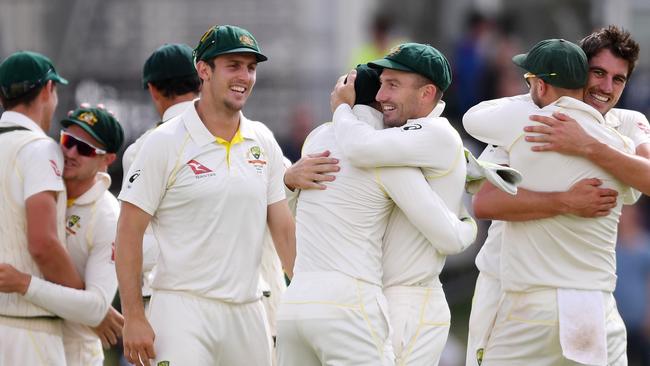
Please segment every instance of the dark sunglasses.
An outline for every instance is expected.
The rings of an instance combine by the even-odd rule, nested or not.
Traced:
[[[62,130],[60,136],[60,144],[67,149],[77,148],[77,151],[80,155],[88,157],[94,157],[97,155],[103,155],[107,153],[105,150],[96,147],[89,143]]]

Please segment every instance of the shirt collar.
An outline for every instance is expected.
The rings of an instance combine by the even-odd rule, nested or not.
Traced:
[[[406,123],[414,122],[419,120],[435,118],[440,118],[440,117],[443,112],[446,105],[445,101],[440,100],[434,108],[427,116],[418,118],[410,119],[408,119]]]
[[[21,113],[13,111],[5,111],[0,118],[0,123],[4,123],[21,126],[26,128],[41,135],[46,136],[45,132],[42,129],[38,124],[31,119],[25,115]]]
[[[98,200],[109,188],[111,184],[111,180],[110,176],[106,173],[98,171],[95,184],[91,188],[85,192],[74,201],[73,205],[84,205],[92,203]]]
[[[608,126],[616,129],[621,125],[621,121],[618,116],[614,113],[612,113],[613,109],[604,115],[605,121],[605,122]]]
[[[596,109],[580,100],[570,97],[566,96],[562,96],[549,105],[554,105],[560,107],[570,109],[575,109],[583,111],[589,114],[596,119],[599,124],[606,124],[605,120],[602,114],[596,110]]]
[[[360,104],[353,106],[352,111],[354,115],[362,121],[367,123],[375,129],[383,129],[383,114],[379,111],[372,107],[365,105]]]
[[[436,118],[441,116],[445,108],[446,104],[444,101],[440,100],[429,115],[428,114],[427,118]]]
[[[173,105],[167,108],[163,114],[162,118],[162,122],[165,122],[170,120],[171,119],[180,115],[191,105],[192,105],[193,101],[184,101],[186,102],[181,102]]]
[[[196,110],[196,102],[190,107],[186,108],[182,115],[183,122],[191,137],[198,146],[204,146],[212,143],[216,141],[216,137],[208,130],[201,120]],[[252,121],[248,120],[240,111],[239,134],[245,139],[255,139],[255,135],[252,125],[251,127]]]

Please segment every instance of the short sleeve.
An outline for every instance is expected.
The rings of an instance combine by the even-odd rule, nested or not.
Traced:
[[[286,198],[284,179],[284,174],[286,170],[286,166],[284,161],[284,157],[280,147],[270,130],[260,123],[260,125],[264,130],[259,132],[260,137],[264,139],[267,147],[268,165],[268,174],[267,199],[267,204],[270,205]]]
[[[18,173],[22,181],[23,201],[35,194],[46,191],[53,191],[57,192],[64,191],[65,188],[62,177],[63,165],[63,156],[59,146],[53,140],[49,139],[38,139],[27,144],[18,152],[16,160],[16,165]]]
[[[138,207],[150,215],[154,215],[165,193],[170,174],[168,162],[170,151],[169,143],[162,134],[152,133],[145,141],[132,164],[126,176],[120,193],[118,199],[122,201],[128,202]]]

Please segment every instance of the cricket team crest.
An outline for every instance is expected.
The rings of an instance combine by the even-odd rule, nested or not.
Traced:
[[[91,112],[83,112],[76,118],[81,121],[82,121],[91,126],[94,126],[98,121],[97,117]]]
[[[81,228],[80,223],[80,216],[72,214],[68,219],[66,223],[66,234],[69,235],[76,235],[77,231]]]
[[[239,40],[241,44],[251,47],[254,47],[255,45],[254,40],[249,36],[244,34],[239,36]]]
[[[388,51],[387,57],[389,56],[393,56],[400,52],[402,48],[402,45],[398,45],[393,47]]]
[[[259,146],[255,145],[248,150],[246,154],[247,162],[254,166],[258,174],[262,173],[265,165],[267,164],[266,157],[265,153]]]

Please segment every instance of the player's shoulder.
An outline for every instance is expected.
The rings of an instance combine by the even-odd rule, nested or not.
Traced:
[[[183,145],[187,132],[184,126],[183,121],[180,117],[176,117],[150,131],[142,136],[132,145],[134,149],[140,149],[168,151],[175,146]],[[140,142],[138,146],[138,141]]]
[[[648,124],[648,120],[646,116],[642,113],[637,111],[626,109],[618,108],[614,108],[609,111],[609,115],[610,113],[619,119],[622,123],[626,122],[641,123]]]
[[[255,134],[259,139],[270,140],[270,139],[275,140],[274,134],[268,127],[265,123],[259,121],[253,120],[248,119],[244,117],[245,128]]]

